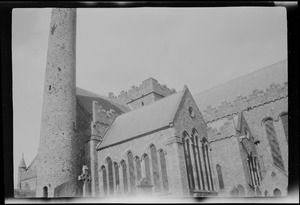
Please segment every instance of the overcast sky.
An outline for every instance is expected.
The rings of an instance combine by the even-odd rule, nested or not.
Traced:
[[[125,8],[121,9],[95,8],[77,9],[77,57],[76,61],[77,73],[76,82],[78,87],[106,96],[112,91],[116,96],[123,90],[128,90],[133,85],[139,86],[143,80],[152,77],[171,88],[181,91],[185,83],[193,94],[197,93],[267,66],[287,58],[287,32],[286,11],[284,7],[279,8],[269,7],[224,7],[222,8]],[[50,23],[51,9],[14,9],[12,19],[13,91],[14,151],[15,186],[17,181],[17,168],[23,152],[27,167],[37,154],[38,149],[41,121],[42,101],[46,62],[48,38]]]

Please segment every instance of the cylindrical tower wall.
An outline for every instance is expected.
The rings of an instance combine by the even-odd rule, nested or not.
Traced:
[[[51,18],[48,48],[46,69],[43,101],[41,129],[40,141],[38,158],[39,162],[37,174],[37,184],[36,197],[43,197],[44,187],[47,187],[48,197],[54,196],[54,188],[66,182],[76,185],[78,173],[76,158],[77,154],[76,149],[77,144],[75,139],[76,119],[76,14],[76,9],[72,8],[53,8]]]

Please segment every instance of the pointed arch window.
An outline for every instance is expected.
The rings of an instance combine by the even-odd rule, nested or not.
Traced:
[[[105,166],[102,166],[101,170],[102,170],[103,185],[103,191],[105,196],[107,196],[107,191],[108,193],[107,186],[107,175]]]
[[[205,187],[204,176],[202,164],[203,160],[201,158],[201,150],[200,141],[198,133],[196,129],[193,129],[192,134],[192,136],[194,140],[195,152],[196,158],[196,162],[198,177],[199,188],[202,190],[205,190]]]
[[[154,188],[155,193],[160,191],[160,185],[159,170],[158,166],[157,151],[155,146],[153,145],[150,146],[151,156],[153,171]]]
[[[191,160],[190,143],[190,139],[188,134],[185,130],[183,133],[183,139],[182,137],[184,152],[186,167],[186,169],[188,177],[188,181],[189,187],[192,191],[193,190],[195,189],[194,178],[193,169]]]
[[[112,162],[111,158],[107,158],[108,172],[108,177],[109,191],[110,195],[113,195],[114,193],[114,184],[113,173]]]
[[[146,177],[149,182],[151,181],[151,177],[150,166],[150,162],[149,158],[147,154],[144,154],[144,157],[143,157],[145,165],[145,173]]]
[[[214,187],[212,178],[212,174],[210,164],[209,152],[208,147],[208,142],[206,138],[203,138],[202,141],[202,150],[204,161],[206,177],[208,188],[208,190],[214,190]]]
[[[135,190],[135,178],[134,167],[133,156],[131,152],[129,151],[127,155],[128,157],[129,174],[130,180],[129,178],[130,182],[131,191]]]
[[[280,116],[281,120],[284,130],[287,141],[288,141],[288,115],[289,114],[285,113],[281,115]]]
[[[117,163],[114,163],[115,178],[116,190],[117,190],[120,185],[119,172],[119,167]]]
[[[163,187],[164,191],[169,191],[168,179],[167,174],[167,169],[166,164],[165,155],[163,150],[160,150],[159,152],[161,167],[161,173],[162,171],[161,175],[162,177]]]
[[[225,188],[223,179],[221,166],[218,164],[217,163],[216,167],[218,178],[219,183],[219,187],[220,189],[224,189]]]
[[[284,166],[282,157],[278,141],[277,137],[273,123],[273,121],[271,118],[267,118],[264,122],[264,124],[267,136],[271,150],[271,152],[274,164],[275,165],[281,169],[284,170]]]
[[[128,186],[127,171],[127,167],[125,161],[122,161],[121,164],[122,165],[123,179],[124,193],[127,193],[128,191]]]
[[[136,157],[135,159],[136,167],[137,181],[140,181],[141,179],[141,165],[139,157]]]

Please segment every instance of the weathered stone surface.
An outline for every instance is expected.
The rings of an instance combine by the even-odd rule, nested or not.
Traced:
[[[54,197],[54,188],[65,182],[76,182],[78,174],[78,167],[77,169],[78,159],[80,154],[76,148],[79,145],[75,135],[76,129],[76,9],[62,8],[54,8],[52,12],[49,38],[44,91],[41,130],[39,153],[39,165],[37,169],[37,197],[42,197],[43,187],[48,186],[48,197]]]

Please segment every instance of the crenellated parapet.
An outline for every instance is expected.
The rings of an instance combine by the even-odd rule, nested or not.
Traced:
[[[241,95],[237,97],[234,101],[229,102],[225,101],[221,102],[218,106],[208,106],[207,109],[203,110],[202,113],[206,122],[208,122],[216,120],[239,112],[243,110],[249,110],[261,105],[277,100],[284,98],[288,96],[288,83],[286,82],[283,84],[279,84],[273,83],[265,90],[256,90],[258,89],[253,90],[251,94],[248,96],[243,96]]]
[[[151,78],[144,80],[140,86],[132,86],[130,90],[126,91],[121,91],[121,92],[118,96],[114,96],[113,93],[109,93],[109,97],[117,100],[122,103],[127,104],[128,104],[135,100],[145,96],[151,93],[154,93],[159,96],[164,97],[168,96],[174,93],[176,93],[176,89],[171,89],[164,85],[159,84],[157,80],[152,78]]]

